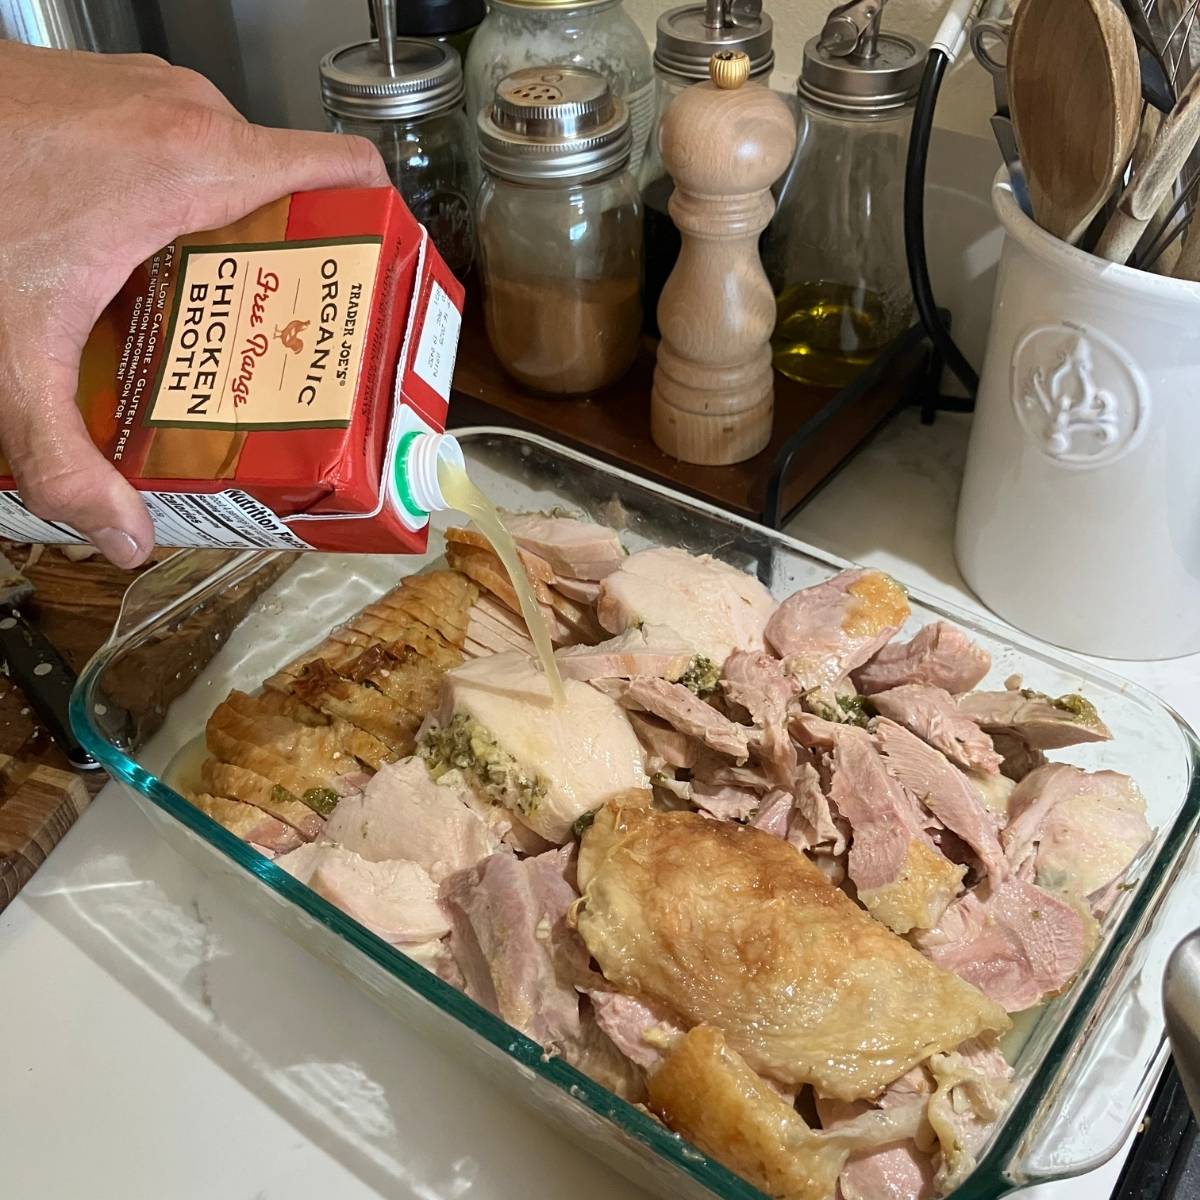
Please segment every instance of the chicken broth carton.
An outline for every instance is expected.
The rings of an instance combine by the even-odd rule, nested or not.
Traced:
[[[420,553],[426,548],[428,504],[420,483],[436,469],[460,327],[463,290],[394,188],[312,191],[286,197],[225,228],[182,237],[142,264],[103,313],[83,351],[77,402],[93,441],[146,501],[160,545]],[[0,536],[29,541],[81,541],[72,528],[33,516],[21,502],[5,461],[0,457]]]

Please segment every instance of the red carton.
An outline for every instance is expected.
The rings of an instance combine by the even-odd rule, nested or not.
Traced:
[[[421,553],[426,546],[425,522],[405,512],[394,487],[396,445],[408,431],[444,431],[464,292],[394,188],[301,192],[259,210],[230,227],[180,238],[139,267],[101,317],[84,350],[77,401],[95,443],[144,497],[161,544]],[[57,542],[80,539],[70,527],[37,519],[24,507],[0,458],[0,535],[22,540]]]

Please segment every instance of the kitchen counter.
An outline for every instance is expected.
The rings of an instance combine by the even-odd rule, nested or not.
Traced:
[[[221,882],[203,875],[165,846],[125,796],[110,784],[0,919],[0,1125],[6,1193],[41,1200],[332,1200],[372,1200],[377,1197],[437,1200],[522,1200],[527,1197],[636,1200],[642,1193],[511,1105],[467,1069],[416,1038],[338,975],[223,894]],[[954,567],[951,545],[954,507],[968,427],[964,418],[944,417],[930,430],[907,413],[890,425],[795,520],[788,531],[831,552],[891,571],[912,585],[975,608]],[[1200,725],[1200,657],[1163,663],[1105,664],[1157,692],[1195,725]],[[1121,1163],[1117,1160],[1088,1176],[1022,1193],[1023,1200],[1103,1200],[1111,1191]]]

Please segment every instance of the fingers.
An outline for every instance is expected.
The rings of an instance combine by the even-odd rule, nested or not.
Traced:
[[[88,538],[115,565],[128,569],[143,562],[154,546],[154,531],[142,500],[94,445],[74,403],[76,373],[48,362],[36,378],[24,377],[15,388],[0,380],[7,401],[0,439],[23,501],[33,514],[49,521],[69,525]]]
[[[287,193],[322,188],[383,187],[392,183],[377,148],[366,138],[350,135],[274,129],[250,125],[245,128],[247,143],[245,148],[250,160],[263,162],[265,175],[274,177],[274,187],[280,188],[271,199]]]
[[[378,150],[365,138],[338,134],[272,129],[244,123],[235,124],[222,120],[218,113],[197,111],[194,118],[198,126],[188,144],[193,150],[187,166],[198,175],[187,190],[190,197],[187,228],[174,233],[220,227],[237,220],[256,209],[291,193],[318,189],[392,186]]]
[[[100,66],[105,69],[124,68],[162,72],[171,70],[171,64],[165,59],[154,54],[138,52],[130,53],[109,53],[69,52],[78,56],[76,61],[83,61]]]

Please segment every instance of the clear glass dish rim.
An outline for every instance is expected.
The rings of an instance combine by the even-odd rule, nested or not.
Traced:
[[[545,1056],[542,1047],[341,912],[192,805],[112,743],[94,722],[92,695],[112,659],[131,643],[167,622],[182,609],[251,574],[285,551],[246,551],[164,607],[123,629],[120,616],[111,638],[81,671],[69,709],[76,736],[113,778],[129,786],[256,879],[344,940],[405,986],[516,1061],[668,1161],[723,1200],[766,1200],[770,1198],[655,1120],[558,1058]],[[977,629],[1035,659],[1061,666],[1138,696],[1163,711],[1177,725],[1192,756],[1186,794],[1158,853],[1148,865],[1124,914],[1089,967],[1089,976],[1018,1100],[1005,1113],[991,1145],[969,1176],[946,1200],[992,1200],[1020,1187],[1072,1177],[1101,1164],[1091,1162],[1015,1179],[1010,1173],[1039,1108],[1057,1098],[1060,1069],[1103,1011],[1106,988],[1137,941],[1135,935],[1155,916],[1200,824],[1200,738],[1172,708],[1142,686],[1063,652],[1050,653],[1026,641],[1024,634],[913,588],[908,591],[923,608],[967,627]],[[467,450],[472,439],[497,438],[524,443],[729,523],[819,565],[837,570],[854,564],[784,534],[540,436],[496,426],[468,426],[453,432]],[[131,592],[149,573],[130,584]]]

